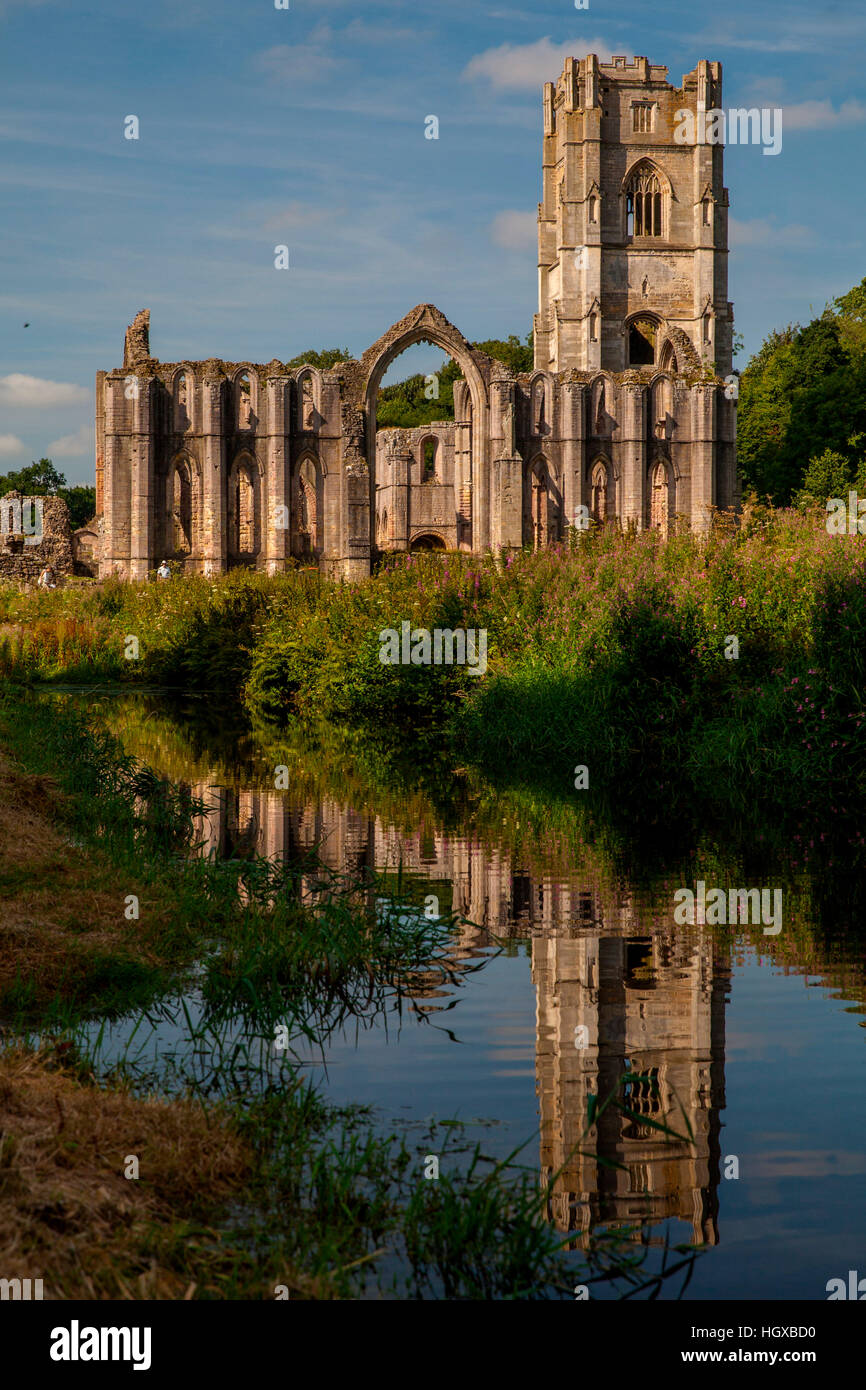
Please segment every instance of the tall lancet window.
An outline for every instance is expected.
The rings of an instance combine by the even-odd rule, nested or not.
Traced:
[[[662,194],[660,181],[656,173],[650,168],[642,167],[635,172],[629,182],[626,195],[627,235],[631,237],[661,237],[663,233],[662,220]]]
[[[243,373],[238,380],[238,429],[243,430],[249,429],[251,425],[251,390],[250,379],[248,373]]]

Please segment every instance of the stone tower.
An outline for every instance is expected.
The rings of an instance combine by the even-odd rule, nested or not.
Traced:
[[[707,142],[703,113],[722,106],[721,64],[702,60],[677,89],[667,82],[667,67],[618,56],[603,64],[592,54],[583,59],[568,58],[559,80],[544,87],[543,200],[538,209],[539,255],[539,312],[535,320],[535,369],[621,372],[649,366],[676,374],[710,364],[721,378],[731,373],[733,307],[727,300],[727,191],[723,185],[723,146]],[[688,109],[695,117],[689,122],[677,116]]]

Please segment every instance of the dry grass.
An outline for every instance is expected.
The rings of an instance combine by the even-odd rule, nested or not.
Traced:
[[[16,1051],[0,1057],[0,1278],[43,1278],[45,1298],[178,1299],[221,1295],[225,1282],[242,1257],[223,1246],[218,1234],[206,1224],[234,1197],[239,1197],[250,1169],[249,1153],[224,1118],[189,1101],[139,1100],[121,1090],[101,1090],[57,1069],[55,1057]],[[139,1180],[124,1177],[125,1159],[134,1153],[139,1159]]]
[[[160,963],[152,945],[166,908],[148,900],[148,893],[92,850],[81,850],[71,843],[60,818],[63,796],[52,778],[20,771],[0,751],[0,999],[13,984],[30,983],[34,1005],[61,994],[72,999],[79,997],[94,959],[112,959],[154,968]],[[124,916],[125,897],[132,892],[139,896],[142,917],[147,916],[147,929]]]

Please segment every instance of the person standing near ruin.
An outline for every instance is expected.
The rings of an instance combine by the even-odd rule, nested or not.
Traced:
[[[160,580],[169,580],[171,577],[171,572],[167,560],[163,560],[157,571],[157,578]]]
[[[56,589],[57,586],[53,570],[50,566],[46,565],[40,575],[36,586],[41,589],[50,590]]]

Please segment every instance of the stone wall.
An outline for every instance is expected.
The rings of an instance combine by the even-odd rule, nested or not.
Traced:
[[[55,497],[24,497],[14,490],[0,499],[0,579],[23,583],[35,583],[45,565],[51,565],[57,579],[73,574],[74,569],[72,538],[67,505],[62,499]]]

